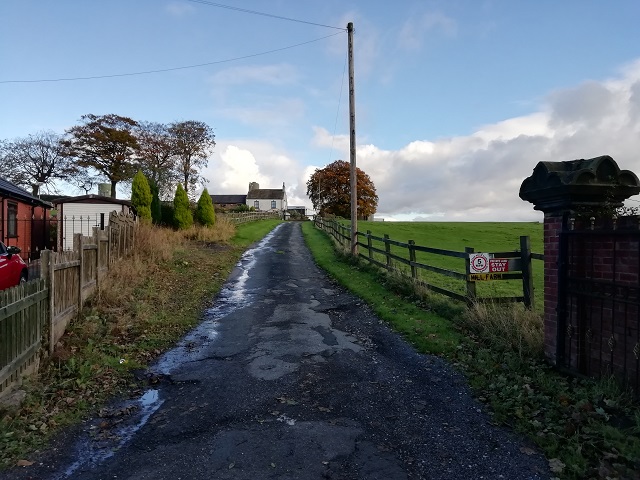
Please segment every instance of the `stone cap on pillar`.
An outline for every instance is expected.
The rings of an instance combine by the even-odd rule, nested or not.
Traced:
[[[524,180],[520,188],[519,195],[521,199],[533,203],[536,210],[540,210],[546,213],[566,211],[582,207],[593,207],[607,205],[614,207],[622,206],[623,201],[633,195],[640,193],[640,181],[634,173],[628,170],[621,170],[611,156],[601,156],[595,158],[556,162],[539,162],[534,169],[532,175]]]

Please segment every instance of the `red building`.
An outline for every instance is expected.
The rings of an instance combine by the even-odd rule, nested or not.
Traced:
[[[41,249],[50,248],[50,237],[49,212],[53,205],[34,196],[25,190],[0,177],[0,239],[6,246],[18,246],[22,251],[21,256],[26,260],[39,258]]]

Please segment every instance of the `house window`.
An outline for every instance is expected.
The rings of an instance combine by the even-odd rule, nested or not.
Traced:
[[[17,227],[17,204],[8,203],[7,208],[7,237],[17,237],[18,230]]]
[[[260,205],[258,200],[257,200],[255,201],[254,202],[254,208],[257,210],[259,210]]]
[[[274,209],[276,208],[276,202],[277,201],[273,200],[271,202],[271,208]]]

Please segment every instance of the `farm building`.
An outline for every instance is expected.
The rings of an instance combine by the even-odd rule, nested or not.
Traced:
[[[253,207],[258,211],[272,211],[276,210],[282,212],[287,210],[287,199],[284,181],[281,189],[260,189],[259,184],[255,182],[251,182],[249,185],[249,190],[247,194],[246,203],[249,207]]]
[[[287,199],[284,181],[281,189],[261,189],[256,181],[249,184],[249,189],[247,195],[211,195],[212,201],[215,206],[220,209],[232,209],[246,204],[249,208],[253,207],[257,211],[278,211],[282,213],[288,210]]]
[[[247,195],[210,195],[214,206],[218,208],[223,210],[236,208],[242,205],[246,205],[246,201]]]
[[[93,226],[103,229],[109,224],[109,214],[114,211],[126,214],[136,214],[130,201],[99,195],[90,194],[73,197],[60,197],[52,201],[57,211],[58,220],[57,243],[59,249],[66,250],[73,250],[73,235],[79,233],[88,236],[93,235]]]
[[[21,188],[4,179],[0,178],[0,239],[8,246],[18,246],[22,251],[21,256],[26,260],[39,258],[39,253],[42,249],[49,248],[49,234],[48,223],[49,213],[53,205],[33,195]]]

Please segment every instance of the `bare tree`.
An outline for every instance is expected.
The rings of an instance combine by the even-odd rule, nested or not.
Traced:
[[[136,134],[139,146],[139,157],[140,168],[150,183],[156,186],[160,197],[165,198],[172,198],[176,185],[180,180],[180,173],[178,169],[178,158],[176,154],[176,142],[174,137],[170,134],[168,125],[155,122],[140,122]]]
[[[215,136],[213,130],[206,123],[198,121],[190,121],[174,122],[169,127],[169,131],[175,141],[175,145],[178,162],[178,167],[185,190],[188,194],[190,189],[194,187],[200,182],[206,181],[199,173],[199,169],[206,167],[208,161],[208,157],[215,145]]]
[[[51,131],[42,131],[9,141],[0,142],[0,158],[3,163],[3,176],[13,183],[26,188],[30,188],[34,196],[39,195],[41,186],[52,188],[55,180],[69,180],[78,172],[77,168],[69,154],[68,146],[63,140],[62,136]]]

